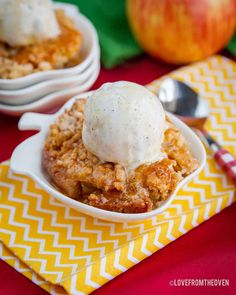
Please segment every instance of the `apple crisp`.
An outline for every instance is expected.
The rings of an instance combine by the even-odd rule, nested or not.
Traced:
[[[168,120],[168,127],[164,135],[164,141],[162,145],[162,152],[166,155],[161,161],[150,164],[145,164],[138,167],[131,173],[127,174],[125,170],[121,165],[108,162],[101,162],[97,157],[86,150],[83,144],[82,139],[83,113],[86,100],[77,100],[69,110],[65,110],[63,114],[59,116],[55,122],[50,128],[45,144],[43,152],[43,165],[53,182],[63,193],[72,198],[89,205],[99,208],[112,211],[127,213],[140,213],[149,211],[156,208],[169,197],[179,182],[186,176],[198,168],[198,162],[191,154],[185,140],[177,128]]]
[[[18,47],[9,47],[6,43],[0,42],[0,78],[7,79],[12,79],[24,76],[36,72],[55,69],[60,69],[78,64],[80,57],[80,51],[82,38],[81,34],[77,29],[71,19],[65,15],[64,11],[57,9],[56,14],[57,20],[61,31],[60,35],[56,38],[26,46]]]

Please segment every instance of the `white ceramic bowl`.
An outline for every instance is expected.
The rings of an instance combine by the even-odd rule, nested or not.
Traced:
[[[107,220],[119,222],[133,222],[142,220],[153,217],[155,215],[165,210],[172,201],[180,187],[181,187],[188,182],[202,170],[206,160],[206,152],[201,142],[191,129],[174,116],[168,113],[170,119],[179,129],[189,144],[191,152],[200,161],[200,167],[190,175],[185,178],[179,183],[174,192],[165,203],[164,203],[158,208],[147,213],[127,214],[108,211],[90,206],[70,198],[58,191],[55,187],[49,180],[42,168],[42,159],[41,157],[45,139],[47,135],[49,127],[60,114],[67,108],[71,107],[75,99],[88,97],[92,92],[89,92],[78,95],[71,99],[56,113],[52,115],[48,115],[33,113],[27,113],[23,115],[19,122],[19,130],[40,130],[40,132],[26,140],[16,147],[12,155],[10,163],[11,168],[14,172],[26,174],[31,177],[49,193],[67,206],[88,215]]]
[[[22,77],[14,79],[0,79],[0,90],[13,90],[20,89],[39,82],[51,79],[66,77],[79,74],[87,68],[96,54],[96,45],[98,45],[98,37],[95,29],[91,22],[84,16],[80,14],[76,6],[70,4],[58,3],[54,3],[54,7],[64,9],[65,13],[73,19],[77,27],[81,32],[83,37],[83,41],[82,45],[81,52],[82,61],[76,66],[64,69],[45,71],[35,73]]]
[[[21,105],[32,102],[43,97],[44,96],[57,91],[71,87],[82,85],[92,76],[97,67],[98,61],[99,63],[100,57],[99,49],[97,46],[97,50],[96,54],[86,69],[82,72],[76,75],[70,76],[63,78],[54,79],[40,82],[31,86],[17,90],[0,90],[0,102],[9,105]]]
[[[0,103],[0,112],[12,116],[20,116],[26,112],[46,112],[61,105],[73,96],[88,90],[93,85],[97,78],[99,74],[100,70],[100,63],[98,62],[92,74],[82,85],[71,87],[70,88],[55,92],[45,96],[40,99],[30,103],[22,105],[9,105]]]

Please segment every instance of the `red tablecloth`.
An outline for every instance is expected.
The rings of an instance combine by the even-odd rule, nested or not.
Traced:
[[[236,288],[236,203],[219,214],[148,258],[94,292],[95,295],[110,294],[114,295],[127,294],[131,295],[154,294],[221,294],[235,294]],[[100,75],[93,88],[97,88],[102,84],[109,81],[126,80],[133,81],[142,84],[146,84],[156,78],[174,69],[174,67],[161,64],[145,56],[112,70],[108,70],[102,69]],[[12,295],[27,294],[42,295],[47,293],[10,267],[4,262],[0,260],[0,295]],[[0,114],[0,161],[8,159],[17,144],[33,133],[31,132],[21,132],[17,130],[17,125],[18,119]],[[210,279],[229,279],[230,283],[230,287],[178,287],[170,286],[170,281],[176,279],[186,279],[184,278],[197,279],[195,278]]]

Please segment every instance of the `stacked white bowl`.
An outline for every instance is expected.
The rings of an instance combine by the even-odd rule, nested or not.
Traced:
[[[49,110],[61,104],[74,95],[88,90],[94,83],[100,71],[100,52],[98,38],[95,28],[89,20],[79,12],[78,8],[72,4],[56,3],[54,5],[55,9],[63,9],[68,16],[73,20],[76,26],[81,33],[83,38],[81,52],[81,59],[79,64],[69,68],[38,72],[20,78],[12,79],[0,79],[0,112],[18,116],[27,111],[44,111]]]

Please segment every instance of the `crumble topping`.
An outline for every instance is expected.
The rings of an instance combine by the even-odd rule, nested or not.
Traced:
[[[137,168],[131,173],[127,174],[124,168],[118,164],[107,162],[101,162],[100,159],[85,149],[82,139],[83,113],[86,100],[78,99],[70,109],[61,114],[50,128],[45,144],[43,152],[43,164],[45,169],[53,181],[61,191],[70,197],[87,204],[93,206],[107,210],[126,213],[138,213],[150,211],[157,207],[168,198],[180,181],[186,176],[194,171],[198,166],[198,162],[191,154],[185,140],[179,131],[167,118],[169,127],[166,129],[162,146],[162,151],[167,157],[158,162],[142,165]]]

